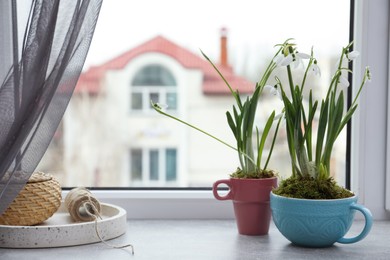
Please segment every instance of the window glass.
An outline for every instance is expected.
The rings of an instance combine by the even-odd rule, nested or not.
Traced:
[[[152,150],[150,151],[149,152],[149,179],[152,180],[158,180],[159,178],[159,167],[160,169],[159,160],[159,154],[158,150]]]
[[[167,109],[170,110],[176,110],[177,108],[177,93],[173,92],[174,93],[167,93],[166,96],[166,101]]]
[[[142,179],[142,173],[143,169],[142,164],[143,164],[142,159],[142,150],[140,149],[132,149],[131,152],[131,170],[130,177],[131,175],[131,180],[136,181],[141,181]]]
[[[142,93],[133,92],[131,95],[131,106],[132,110],[138,110],[142,109],[143,105],[143,102]]]
[[[167,149],[166,152],[166,180],[169,181],[175,181],[177,177],[177,153],[176,149]]]
[[[175,80],[171,73],[165,68],[161,66],[157,65],[150,65],[141,69],[141,71],[137,73],[133,81],[132,85],[135,86],[174,86],[176,85]]]
[[[159,93],[151,92],[153,93],[149,93],[149,100],[153,101],[155,103],[160,103],[160,98],[158,97],[160,97]],[[150,104],[149,104],[150,106],[152,105]]]
[[[174,185],[177,180],[177,150],[174,148],[143,148],[145,149],[136,148],[130,150],[130,179],[129,186],[147,187],[150,185],[157,185],[161,186]]]
[[[236,152],[200,133],[159,114],[150,108],[150,100],[165,105],[169,112],[203,129],[230,144],[235,146],[235,141],[226,121],[225,111],[232,109],[233,99],[224,83],[201,55],[200,49],[223,71],[235,89],[243,87],[239,82],[248,82],[254,87],[275,51],[275,44],[282,43],[288,38],[294,37],[300,52],[310,53],[312,46],[321,71],[321,77],[312,77],[308,79],[316,97],[325,92],[333,69],[342,47],[349,43],[349,0],[314,1],[310,0],[280,0],[266,1],[244,0],[187,1],[173,0],[153,0],[137,1],[117,0],[104,2],[84,69],[57,135],[56,140],[57,146],[52,145],[37,169],[55,174],[63,186],[111,186],[126,187],[151,186],[210,187],[215,180],[226,178],[240,165]],[[269,167],[277,171],[282,178],[290,175],[291,169],[286,141],[285,131],[281,128]],[[345,133],[341,133],[335,148],[332,160],[332,173],[337,180],[344,184],[345,172]],[[263,93],[257,113],[256,124],[261,132],[268,116],[273,109],[280,110],[282,105],[278,98],[267,92]],[[92,179],[99,172],[99,182]]]

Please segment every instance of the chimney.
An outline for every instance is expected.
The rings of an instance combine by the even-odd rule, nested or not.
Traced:
[[[228,67],[227,47],[227,30],[224,26],[220,31],[220,65],[224,67]]]

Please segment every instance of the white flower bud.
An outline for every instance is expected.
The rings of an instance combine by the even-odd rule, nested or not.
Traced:
[[[350,52],[346,55],[349,61],[351,61],[357,58],[360,54],[358,51],[354,51]]]

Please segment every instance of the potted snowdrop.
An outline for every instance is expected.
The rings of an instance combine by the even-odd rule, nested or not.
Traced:
[[[256,126],[255,121],[256,112],[259,107],[259,99],[264,89],[269,78],[276,67],[276,62],[272,59],[261,78],[255,85],[252,96],[243,99],[240,95],[229,83],[209,58],[202,52],[203,55],[214,68],[229,89],[235,103],[230,111],[225,112],[228,125],[235,138],[236,146],[231,145],[209,133],[164,111],[163,106],[152,102],[154,109],[161,114],[188,126],[204,134],[230,148],[236,151],[238,156],[239,165],[235,171],[231,174],[229,179],[219,180],[214,183],[213,188],[213,193],[216,199],[221,200],[232,200],[233,202],[237,225],[239,233],[245,235],[264,235],[268,233],[271,216],[271,212],[269,204],[271,190],[277,186],[277,177],[275,172],[267,167],[271,158],[274,145],[282,117],[278,116],[274,111],[270,114],[264,126],[260,127]],[[225,183],[229,188],[229,192],[225,196],[221,196],[218,192],[218,186]],[[272,137],[268,154],[264,154],[266,139]],[[284,48],[279,48],[275,56],[276,57]]]
[[[281,56],[276,58],[277,65],[285,68],[288,80],[285,84],[278,77],[273,90],[279,92],[284,105],[285,121],[288,149],[291,161],[291,176],[281,181],[279,187],[273,190],[271,194],[271,206],[273,219],[280,232],[294,244],[310,247],[327,247],[332,245],[336,242],[343,243],[354,243],[364,238],[368,233],[372,224],[372,219],[370,211],[362,205],[357,204],[357,196],[350,191],[338,185],[331,175],[331,157],[334,144],[342,129],[347,125],[358,106],[358,98],[365,83],[370,80],[371,75],[368,66],[366,70],[358,91],[349,108],[345,110],[345,96],[343,86],[348,87],[349,83],[345,74],[352,73],[346,65],[359,55],[357,51],[350,51],[352,44],[347,45],[342,51],[325,97],[320,100],[314,100],[312,90],[305,92],[307,75],[312,72],[319,75],[321,74],[312,50],[310,55],[299,54],[296,45],[288,41],[281,45]],[[351,238],[344,238],[351,225],[356,210],[361,211],[365,218],[366,224],[359,236]],[[297,82],[293,75],[294,62],[303,57],[307,59],[304,76],[301,82]],[[304,93],[309,93],[305,102]],[[316,139],[314,133],[317,129]]]

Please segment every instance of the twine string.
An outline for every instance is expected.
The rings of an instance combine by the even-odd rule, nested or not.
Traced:
[[[111,248],[118,249],[122,249],[130,247],[132,255],[134,255],[134,248],[132,244],[127,244],[119,246],[113,245],[104,240],[101,235],[98,229],[98,219],[103,220],[101,213],[100,215],[101,207],[100,202],[94,197],[92,195],[90,191],[84,188],[75,188],[69,192],[65,199],[65,203],[71,216],[75,221],[82,222],[89,221],[93,220],[96,234],[100,241],[107,246]]]
[[[134,255],[134,248],[132,244],[128,244],[120,246],[113,245],[104,240],[101,236],[98,230],[98,219],[99,217],[102,221],[102,217],[99,212],[96,208],[89,195],[88,198],[89,201],[84,202],[83,206],[84,205],[86,213],[90,216],[94,218],[95,224],[95,230],[98,237],[102,243],[111,248],[117,249],[121,249],[129,247],[131,248],[132,255]],[[89,210],[92,209],[92,212]]]

